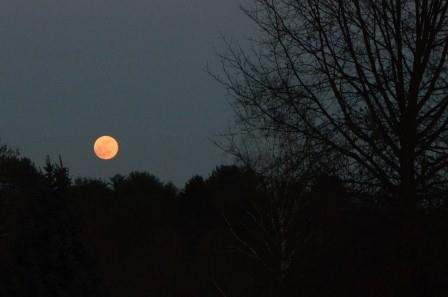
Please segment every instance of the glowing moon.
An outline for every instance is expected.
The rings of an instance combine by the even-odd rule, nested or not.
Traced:
[[[94,146],[94,152],[97,157],[103,160],[109,160],[115,157],[119,151],[119,147],[118,143],[113,137],[109,136],[101,136],[95,141]]]

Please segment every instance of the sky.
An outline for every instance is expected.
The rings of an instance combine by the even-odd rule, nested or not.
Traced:
[[[23,155],[30,158],[40,167],[48,154],[55,161],[59,154],[74,177],[80,176],[106,179],[116,174],[127,174],[133,170],[146,171],[181,187],[193,174],[208,175],[216,165],[229,162],[230,158],[212,143],[232,124],[232,113],[225,90],[206,73],[205,68],[208,62],[213,69],[219,63],[214,51],[224,49],[220,34],[235,40],[242,40],[251,34],[251,21],[240,11],[239,4],[248,5],[249,0],[40,0],[0,0],[0,141],[20,150]],[[100,135],[112,135],[120,142],[120,154],[113,161],[101,161],[93,155],[93,143]]]

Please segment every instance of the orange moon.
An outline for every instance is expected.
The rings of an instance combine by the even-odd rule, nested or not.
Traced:
[[[109,160],[114,158],[117,154],[119,150],[119,146],[117,140],[110,136],[101,136],[95,141],[94,146],[94,152],[97,157],[103,160]]]

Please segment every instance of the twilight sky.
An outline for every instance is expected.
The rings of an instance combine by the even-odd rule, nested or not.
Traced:
[[[228,159],[210,142],[231,123],[232,113],[227,103],[224,90],[204,72],[207,61],[212,66],[217,63],[213,47],[221,47],[220,34],[239,40],[250,34],[251,23],[238,8],[251,0],[44,0],[37,1],[21,0],[0,0],[0,137],[2,142],[18,149],[40,166],[48,154],[54,159],[61,154],[72,175],[107,178],[116,173],[126,174],[133,170],[144,170],[156,175],[165,181],[170,180],[180,186],[194,174],[207,175],[214,167]],[[120,141],[121,151],[118,157],[111,161],[101,161],[93,155],[92,146],[96,137],[104,134],[112,135]]]

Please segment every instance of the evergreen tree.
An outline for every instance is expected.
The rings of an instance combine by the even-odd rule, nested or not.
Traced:
[[[44,180],[44,188],[37,195],[26,197],[27,203],[27,208],[22,218],[21,230],[16,245],[17,269],[12,290],[15,295],[20,296],[47,297],[77,297],[98,296],[98,283],[93,272],[93,266],[81,242],[80,223],[73,214],[70,208],[69,192],[71,184],[68,169],[63,166],[62,161],[58,165],[51,163],[48,158],[43,174]]]

